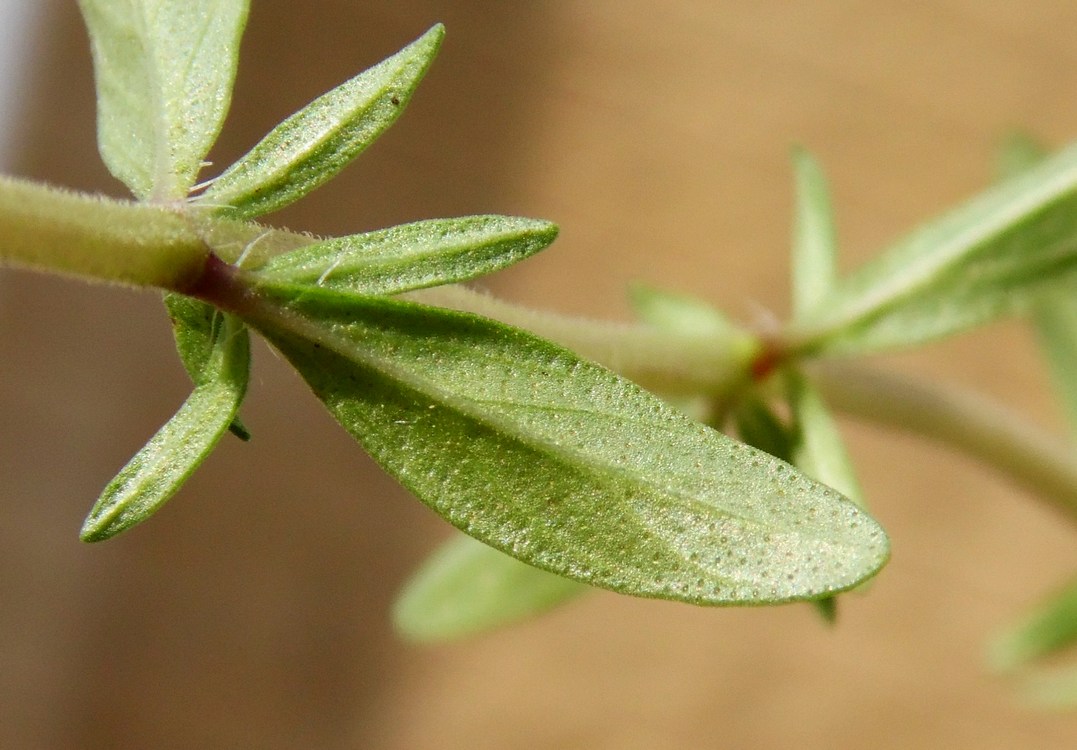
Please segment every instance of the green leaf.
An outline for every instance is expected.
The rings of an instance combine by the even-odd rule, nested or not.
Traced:
[[[760,399],[749,397],[739,406],[734,415],[738,434],[744,442],[784,461],[791,462],[800,448],[802,436],[798,425],[784,423],[767,404]],[[813,607],[826,623],[831,625],[835,623],[837,615],[837,596],[829,596],[811,601]]]
[[[629,298],[633,309],[642,321],[663,330],[690,335],[697,334],[707,336],[746,337],[722,312],[709,304],[689,296],[673,293],[635,282],[629,288]]]
[[[1048,363],[1058,393],[1068,414],[1070,427],[1077,432],[1077,297],[1070,289],[1048,292],[1035,301],[1031,309],[1031,322],[1038,335],[1040,344]],[[1050,152],[1040,143],[1025,133],[1012,133],[1003,145],[998,162],[998,171],[1004,177],[1025,173],[1045,160]]]
[[[1000,671],[1010,671],[1036,660],[1077,645],[1077,578],[1039,604],[1017,623],[995,638],[989,649],[989,661],[994,668]]]
[[[436,54],[444,35],[444,28],[440,23],[400,52],[320,97],[276,127],[249,152],[217,178],[195,202],[216,207],[218,212],[238,218],[251,218],[277,210],[301,198],[331,178],[376,140],[400,115]]]
[[[812,384],[801,373],[789,371],[786,375],[790,406],[795,426],[797,439],[792,451],[792,463],[809,476],[837,490],[858,505],[863,506],[863,492],[841,435],[822,398]]]
[[[908,236],[884,255],[840,281],[828,297],[826,305],[800,321],[791,333],[805,349],[838,353],[859,353],[908,346],[939,338],[1002,316],[1026,311],[1040,294],[1072,283],[1077,266],[1077,145],[996,187]]]
[[[173,332],[177,349],[186,371],[196,386],[210,379],[214,379],[219,375],[212,369],[211,362],[218,328],[222,321],[222,317],[215,308],[208,304],[179,294],[165,294],[164,301],[173,325]],[[229,426],[229,430],[242,441],[249,441],[252,435],[237,416]],[[235,321],[234,335],[244,340],[236,345],[249,349],[249,332],[241,322]]]
[[[685,418],[641,388],[532,335],[476,316],[389,299],[344,295],[311,288],[293,298],[246,300],[245,316],[292,362],[333,415],[387,471],[456,527],[475,538],[539,568],[621,593],[709,604],[761,604],[816,598],[854,586],[881,568],[889,553],[885,534],[870,517],[830,489],[804,478],[788,465]]]
[[[471,279],[513,264],[545,248],[557,235],[557,226],[546,221],[504,216],[476,216],[454,219],[429,220],[312,244],[274,258],[259,270],[259,278],[275,284],[315,284],[325,288],[371,295],[384,295]]]
[[[836,625],[838,614],[838,596],[834,595],[812,601],[811,604],[816,612],[822,619],[826,625]]]
[[[837,281],[836,263],[837,245],[830,195],[825,175],[818,161],[804,149],[796,148],[793,153],[795,188],[795,203],[792,263],[792,288],[794,318],[805,316],[821,305]]]
[[[248,0],[78,0],[90,34],[98,96],[98,140],[100,153],[110,171],[140,199],[172,200],[184,198],[193,184],[204,158],[215,141],[228,109],[236,70],[238,49],[248,12]]]
[[[860,507],[865,507],[864,494],[841,434],[820,394],[803,374],[790,370],[785,373],[789,403],[797,438],[792,450],[792,463],[810,477],[837,490]]]
[[[782,422],[762,400],[749,397],[739,405],[734,414],[734,420],[738,434],[742,441],[784,461],[791,462],[797,438],[795,430]]]
[[[795,429],[796,439],[791,452],[793,465],[812,478],[837,490],[860,507],[864,507],[863,492],[841,435],[830,413],[818,392],[802,374],[789,370],[786,375],[789,403]],[[837,619],[837,596],[816,601],[818,613],[832,625]]]
[[[163,299],[172,323],[176,346],[185,369],[195,385],[203,383],[207,376],[207,367],[213,353],[216,336],[215,328],[220,324],[221,318],[219,313],[212,305],[178,294],[166,294]]]
[[[456,535],[433,554],[407,583],[397,600],[393,613],[396,629],[411,639],[425,642],[450,640],[510,625],[545,612],[589,590],[585,585],[523,563],[467,536]]]
[[[145,520],[176,492],[194,470],[208,455],[232,422],[245,393],[249,369],[249,339],[242,324],[231,315],[221,314],[212,352],[203,371],[201,380],[183,406],[131,460],[109,484],[86,518],[80,534],[82,541],[95,542],[109,538]]]

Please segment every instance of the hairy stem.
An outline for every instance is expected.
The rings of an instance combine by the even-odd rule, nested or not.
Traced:
[[[0,176],[0,263],[77,276],[88,280],[172,289],[181,288],[200,273],[209,249],[184,217],[163,207],[146,205],[60,190],[37,183]]]
[[[1017,483],[1041,497],[1077,523],[1077,453],[1073,447],[1042,431],[1007,409],[980,396],[957,388],[918,381],[905,377],[871,370],[843,362],[821,362],[812,366],[811,371],[829,404],[848,415],[929,438],[957,448],[1004,473]]]
[[[579,355],[599,363],[647,388],[665,395],[705,395],[721,397],[743,379],[758,348],[756,341],[747,333],[732,338],[671,333],[644,326],[583,319],[527,309],[460,286],[442,286],[409,293],[404,296],[414,301],[477,314],[527,330],[570,349]]]

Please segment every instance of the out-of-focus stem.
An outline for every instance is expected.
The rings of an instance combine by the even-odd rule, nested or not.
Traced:
[[[0,264],[9,264],[82,277],[89,280],[177,290],[200,273],[209,249],[187,220],[166,208],[59,190],[42,184],[0,176]]]
[[[919,435],[955,447],[1003,473],[1048,502],[1072,521],[1077,522],[1077,448],[1035,427],[1013,412],[983,397],[964,390],[876,371],[842,362],[821,362],[811,366],[810,371],[828,403],[836,410],[867,421]]]
[[[527,330],[572,350],[648,388],[665,395],[693,395],[724,396],[735,383],[743,379],[758,348],[756,341],[746,333],[733,338],[669,333],[645,326],[584,319],[530,310],[460,286],[443,286],[409,293],[405,296],[414,301],[474,313]]]

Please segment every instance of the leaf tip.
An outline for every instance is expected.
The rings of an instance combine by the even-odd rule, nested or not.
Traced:
[[[530,231],[536,238],[542,241],[543,246],[547,246],[555,241],[559,234],[560,230],[559,225],[550,221],[538,219],[529,219]]]
[[[825,625],[832,627],[836,625],[838,612],[837,607],[837,596],[830,596],[825,598],[812,601],[813,607]]]
[[[439,50],[446,33],[446,28],[444,24],[439,22],[434,25],[414,42],[409,47],[411,50],[420,51],[427,57],[432,60]]]
[[[230,423],[228,429],[235,437],[244,442],[249,442],[252,437],[251,433],[244,423],[237,417]]]
[[[92,511],[85,519],[79,533],[79,540],[85,543],[95,543],[107,540],[119,533],[125,528],[122,524],[116,524],[111,516],[102,516]]]
[[[817,190],[826,184],[822,163],[816,155],[806,147],[800,144],[794,144],[790,150],[790,158],[795,173],[799,181],[808,185],[814,185]],[[800,189],[805,189],[805,185]]]
[[[809,169],[820,169],[820,162],[813,152],[804,145],[800,143],[794,143],[789,149],[789,157],[795,169],[798,171]]]
[[[446,32],[446,28],[444,24],[440,22],[433,25],[426,33],[424,36],[436,36],[439,41],[444,38]]]

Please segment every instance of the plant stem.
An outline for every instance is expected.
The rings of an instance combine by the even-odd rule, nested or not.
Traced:
[[[191,218],[163,207],[119,201],[61,190],[0,175],[0,262],[79,276],[92,280],[189,291],[205,280],[216,280],[224,270],[204,276],[209,249]],[[1077,521],[1077,461],[1054,440],[998,406],[972,394],[842,364],[818,363],[811,368],[826,398],[836,409],[874,422],[909,431],[950,444],[1004,472]],[[747,332],[732,337],[677,334],[636,325],[591,321],[528,310],[458,286],[427,289],[406,295],[416,301],[475,313],[533,331],[665,395],[706,395],[721,399],[746,378],[761,347]]]
[[[920,435],[955,447],[1004,473],[1018,484],[1035,493],[1073,521],[1077,518],[1077,451],[1027,422],[1011,411],[978,395],[951,387],[918,381],[841,362],[819,362],[809,368],[828,403],[841,412],[879,424]]]
[[[0,176],[0,264],[10,264],[64,274],[73,274],[89,280],[173,289],[181,288],[200,273],[209,249],[189,222],[182,215],[164,208],[60,190],[37,183]]]
[[[746,332],[733,338],[672,333],[644,326],[583,319],[527,309],[460,286],[442,286],[409,293],[404,296],[414,301],[477,314],[530,331],[603,365],[647,388],[665,395],[705,395],[721,397],[743,379],[758,348],[756,340]]]

